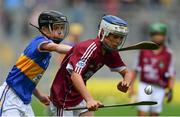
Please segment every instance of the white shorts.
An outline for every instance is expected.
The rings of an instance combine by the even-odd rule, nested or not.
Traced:
[[[34,116],[34,113],[32,109],[30,104],[24,104],[23,102],[15,93],[7,84],[5,81],[1,87],[0,85],[0,110],[1,108],[0,116],[32,116],[30,117]]]
[[[151,84],[143,83],[145,82],[141,82],[139,83],[138,94],[138,101],[157,101],[158,104],[150,106],[138,106],[138,110],[140,111],[147,112],[153,112],[160,113],[162,110],[163,105],[163,101],[165,94],[165,89],[156,85],[151,85],[152,86],[153,91],[151,95],[149,95],[145,94],[144,90],[146,86],[147,86]]]
[[[62,109],[60,109],[53,105],[52,101],[50,104],[50,110],[54,117],[55,116],[79,116],[80,114],[88,111],[88,109],[78,110],[69,111]],[[81,103],[73,107],[79,107],[86,106],[86,102],[83,100],[84,101],[80,102]]]

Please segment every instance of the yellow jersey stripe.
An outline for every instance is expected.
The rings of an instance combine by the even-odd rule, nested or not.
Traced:
[[[31,80],[33,81],[34,78],[39,74],[43,73],[44,71],[45,70],[34,61],[30,58],[25,55],[21,55],[19,59],[18,59],[16,63],[16,67],[23,73]]]

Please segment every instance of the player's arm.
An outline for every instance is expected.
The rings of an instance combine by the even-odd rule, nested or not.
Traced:
[[[167,98],[167,102],[171,102],[173,97],[173,91],[174,81],[174,77],[169,77],[168,83],[168,87],[166,88],[168,88],[168,92],[166,94]]]
[[[116,72],[121,73],[119,74],[123,76],[123,80],[119,82],[117,86],[118,90],[122,91],[123,92],[127,92],[128,89],[132,81],[132,78],[130,73],[129,70],[127,70],[126,66],[122,60],[118,52],[115,52],[113,53],[109,56],[105,58],[107,59],[105,64],[112,70],[110,71],[112,71]]]
[[[90,110],[96,110],[99,106],[103,105],[98,101],[95,101],[89,92],[84,83],[83,79],[81,75],[75,72],[72,72],[71,77],[71,81],[72,79],[73,84],[78,91],[83,97],[87,103],[87,108]]]
[[[131,84],[129,88],[129,95],[130,97],[134,95],[135,95],[135,89],[134,84],[137,77],[137,71],[133,70],[130,71],[132,79],[132,80]]]
[[[128,90],[130,86],[133,81],[133,79],[131,75],[132,75],[130,71],[126,69],[122,71],[119,71],[119,73],[123,76],[123,80],[120,82],[119,83],[117,86],[118,89],[123,92],[127,92],[127,90]]]
[[[135,57],[134,66],[133,64],[133,68],[134,69],[130,70],[130,72],[132,79],[131,86],[129,88],[129,96],[132,97],[135,95],[135,89],[134,84],[137,77],[138,72],[140,72],[141,71],[140,62],[141,51],[139,52],[137,57]]]
[[[82,76],[86,72],[87,68],[90,64],[88,63],[93,59],[94,51],[96,50],[96,46],[94,43],[94,46],[90,46],[93,44],[86,45],[82,45],[78,44],[73,50],[73,54],[70,58],[69,62],[66,67],[66,68],[71,75],[71,79],[74,86],[77,90],[82,96],[86,102],[86,105],[89,110],[95,110],[101,105],[103,105],[98,101],[94,100],[92,96],[90,94],[85,85],[84,80]],[[82,58],[87,55],[88,53],[88,57]]]
[[[43,103],[43,104],[48,106],[50,103],[50,101],[49,96],[42,93],[36,88],[35,87],[34,93],[33,91],[34,96],[38,98],[39,101]]]
[[[173,77],[169,77],[168,84],[168,88],[169,90],[173,90],[174,83],[174,79],[176,78]]]
[[[174,60],[173,56],[172,56],[168,71],[169,76],[168,79],[168,88],[167,86],[168,92],[166,94],[167,98],[167,102],[171,102],[173,97],[173,89],[175,77],[175,71],[174,62],[175,64]]]
[[[38,50],[43,52],[44,51],[52,52],[53,51],[60,53],[65,54],[73,47],[63,44],[58,44],[51,42],[49,43],[44,43],[40,44],[38,49],[40,49]]]

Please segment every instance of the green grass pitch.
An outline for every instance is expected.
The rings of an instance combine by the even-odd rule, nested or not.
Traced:
[[[119,79],[113,79],[104,80],[96,78],[97,79],[91,80],[89,81],[87,85],[87,86],[94,98],[101,101],[105,104],[117,104],[128,103],[128,95],[117,91],[116,86],[119,81]],[[165,116],[180,116],[180,110],[179,112],[180,104],[180,91],[179,93],[180,85],[180,81],[176,81],[174,89],[174,97],[172,103],[166,104],[168,103],[164,102],[163,111],[160,115]],[[100,109],[94,113],[97,116],[133,116],[137,115],[137,111],[136,107],[120,107],[116,108],[112,108]],[[41,104],[37,99],[33,98],[32,106],[36,116],[48,116],[48,108]],[[136,86],[137,88],[137,84],[136,82]]]

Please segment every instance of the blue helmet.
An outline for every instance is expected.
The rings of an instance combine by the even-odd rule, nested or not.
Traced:
[[[104,38],[110,34],[110,33],[113,34],[120,35],[124,37],[123,42],[119,45],[118,49],[123,46],[123,45],[128,34],[128,31],[127,22],[120,18],[116,16],[110,15],[107,15],[103,16],[100,24],[98,36],[101,37],[101,41],[103,42]],[[100,36],[102,31],[103,29],[103,33],[104,32],[102,36]]]

